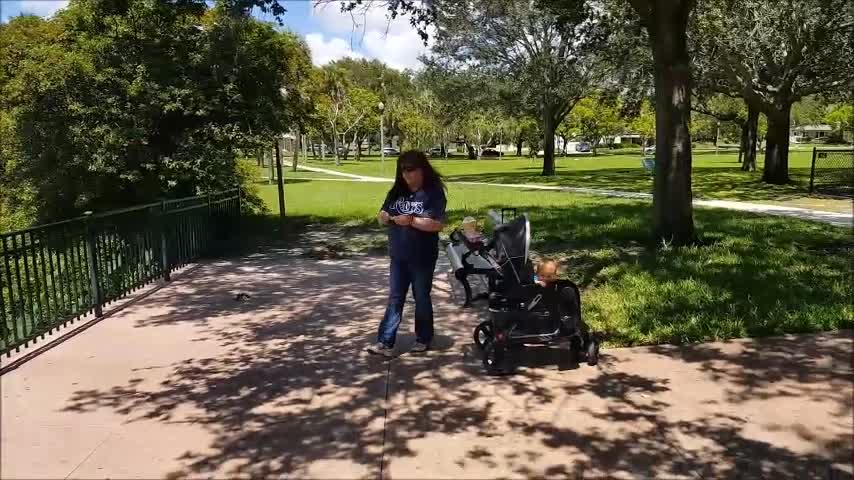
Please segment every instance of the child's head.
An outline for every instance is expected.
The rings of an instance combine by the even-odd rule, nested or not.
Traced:
[[[547,259],[539,263],[537,267],[537,275],[540,281],[547,283],[557,282],[560,271],[558,263],[553,260]]]
[[[477,227],[476,221],[472,216],[468,216],[463,219],[462,223],[462,227],[464,232],[475,232]]]

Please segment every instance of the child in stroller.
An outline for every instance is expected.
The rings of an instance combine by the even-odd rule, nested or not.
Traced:
[[[535,279],[532,263],[529,258],[530,226],[527,216],[518,217],[508,223],[503,223],[503,213],[500,221],[496,221],[494,238],[486,244],[475,245],[465,241],[459,234],[452,234],[448,251],[457,278],[467,287],[467,276],[473,274],[487,275],[490,318],[480,323],[474,330],[474,343],[482,350],[484,367],[490,375],[510,371],[508,350],[530,344],[550,344],[566,340],[577,362],[583,355],[590,366],[598,362],[599,344],[582,321],[579,289],[572,281],[558,278],[557,264],[552,261],[543,262],[538,268],[541,278]],[[475,268],[466,260],[474,253],[489,263],[491,268]],[[459,255],[461,242],[466,249],[474,248],[478,251]],[[467,305],[471,300],[470,288],[466,288]],[[493,211],[492,216],[497,220],[497,215]]]

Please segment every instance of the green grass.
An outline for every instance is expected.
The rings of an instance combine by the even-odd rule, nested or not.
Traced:
[[[641,167],[641,154],[636,150],[623,149],[597,155],[576,155],[557,158],[555,177],[541,177],[542,160],[508,156],[503,159],[484,159],[477,161],[460,158],[433,160],[434,165],[451,181],[502,183],[530,183],[638,192],[652,192],[652,178]],[[714,150],[696,150],[693,156],[692,187],[695,198],[730,200],[791,206],[849,213],[852,209],[850,200],[808,193],[808,187],[812,149],[791,151],[789,159],[791,183],[787,185],[770,185],[761,181],[762,155],[758,159],[757,172],[742,172],[737,161],[737,152],[715,154]],[[386,159],[386,166],[382,167],[378,157],[364,157],[359,163],[351,160],[337,167],[331,159],[324,161],[309,159],[308,165],[332,169],[347,173],[391,178],[394,173],[394,159]]]
[[[534,254],[561,258],[566,266],[566,276],[582,286],[585,318],[595,330],[605,333],[609,345],[628,345],[693,342],[740,337],[854,328],[854,308],[852,304],[852,271],[854,244],[850,230],[812,222],[779,217],[759,216],[715,209],[698,209],[694,216],[703,241],[702,246],[667,251],[649,245],[650,205],[644,202],[550,192],[480,186],[452,185],[449,189],[449,213],[452,226],[471,213],[482,219],[489,208],[517,207],[531,215]],[[292,181],[285,186],[289,215],[302,221],[357,224],[374,233],[382,246],[382,233],[373,219],[388,186],[356,182]],[[274,212],[277,208],[275,188],[263,186],[260,193]]]

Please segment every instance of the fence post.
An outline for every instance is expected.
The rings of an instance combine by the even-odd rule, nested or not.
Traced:
[[[99,279],[99,272],[97,266],[97,260],[96,237],[90,221],[91,211],[84,212],[85,218],[85,235],[88,270],[90,278],[90,291],[93,302],[95,316],[100,318],[103,314],[102,303],[103,303]]]
[[[816,160],[816,154],[817,150],[816,147],[813,147],[811,167],[810,181],[809,188],[809,193],[813,193],[814,185],[815,164]]]
[[[166,204],[165,200],[161,200],[159,219],[159,225],[161,245],[161,267],[164,281],[167,282],[171,281],[171,275],[168,254],[167,229],[166,226]]]
[[[241,221],[242,219],[241,215],[242,211],[242,192],[241,185],[237,183],[236,187],[237,193],[237,201],[235,214],[236,216],[228,223],[231,228],[231,232],[229,232],[229,239],[235,238],[240,239],[240,236],[235,233],[241,231],[242,229]],[[233,244],[231,248],[235,248]]]

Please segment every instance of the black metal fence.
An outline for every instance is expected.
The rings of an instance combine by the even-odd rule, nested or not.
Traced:
[[[810,193],[816,192],[849,197],[854,196],[854,150],[843,150],[821,149],[813,148],[810,178]]]
[[[7,233],[0,234],[0,353],[9,353],[80,317],[90,314],[102,316],[103,307],[160,278],[169,281],[171,272],[202,257],[220,254],[230,248],[235,238],[241,205],[241,193],[239,188],[205,195],[165,201],[97,214]]]

